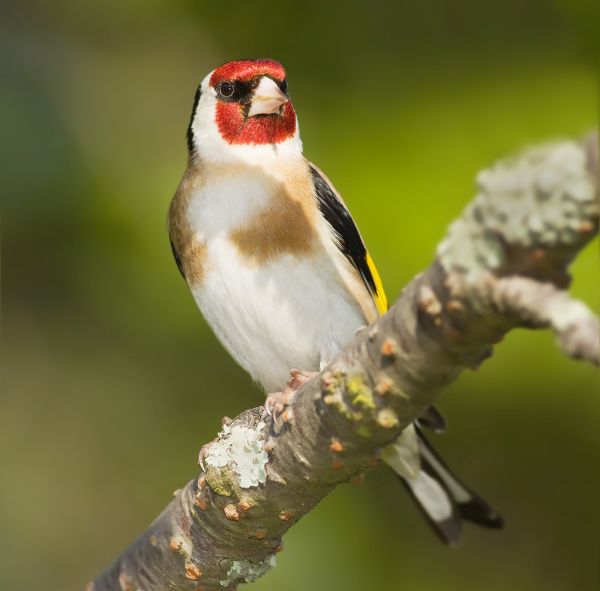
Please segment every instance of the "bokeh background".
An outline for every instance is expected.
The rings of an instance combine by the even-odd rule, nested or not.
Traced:
[[[0,589],[76,590],[108,564],[161,510],[175,490],[195,474],[197,449],[216,434],[221,418],[260,403],[261,394],[218,344],[199,315],[172,259],[165,229],[166,209],[186,163],[185,131],[197,82],[217,64],[239,57],[274,57],[286,65],[307,155],[326,171],[344,195],[380,268],[391,300],[430,261],[447,225],[472,196],[475,171],[529,142],[581,134],[597,123],[597,87],[591,56],[596,39],[587,3],[505,0],[498,2],[351,0],[289,2],[176,0],[4,1],[0,23],[2,54],[0,110],[2,119],[3,373],[0,415]],[[561,357],[549,334],[512,333],[478,372],[463,375],[439,402],[450,423],[450,432],[434,439],[449,463],[507,517],[503,533],[467,528],[460,549],[445,549],[423,523],[401,487],[385,470],[372,471],[362,487],[342,486],[288,534],[276,568],[253,586],[257,591],[286,590],[544,591],[600,589],[600,454],[598,376],[593,369]],[[598,310],[600,295],[597,241],[575,262],[573,292]]]

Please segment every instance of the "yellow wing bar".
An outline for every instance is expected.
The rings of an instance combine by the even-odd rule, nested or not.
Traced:
[[[375,285],[376,290],[373,296],[379,314],[382,315],[388,310],[388,303],[381,279],[374,262],[368,251],[366,254],[366,261],[372,275]]]

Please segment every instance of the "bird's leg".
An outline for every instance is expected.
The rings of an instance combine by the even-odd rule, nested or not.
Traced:
[[[285,414],[288,406],[292,403],[294,395],[293,391],[286,387],[283,391],[268,394],[268,395],[265,401],[264,407],[267,414],[273,416],[274,421],[277,425],[277,420],[279,416],[282,416],[284,422],[287,422]]]
[[[278,425],[278,419],[280,415],[284,423],[289,422],[293,415],[290,406],[293,402],[296,392],[300,388],[317,373],[293,369],[290,372],[290,378],[284,391],[269,394],[266,399],[265,404],[265,410],[267,414],[272,415],[275,425]]]
[[[299,389],[313,377],[320,372],[312,372],[294,369],[290,370],[290,378],[288,381],[287,385],[294,393]]]

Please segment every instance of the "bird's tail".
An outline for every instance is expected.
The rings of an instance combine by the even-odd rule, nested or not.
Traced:
[[[503,519],[495,510],[457,478],[435,451],[418,426],[416,430],[420,459],[420,468],[414,476],[409,476],[405,473],[399,476],[436,533],[448,544],[453,545],[459,541],[462,531],[462,521],[466,520],[486,528],[498,529],[503,527]]]

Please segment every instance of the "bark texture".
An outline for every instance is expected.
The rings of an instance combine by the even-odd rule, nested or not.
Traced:
[[[563,141],[535,147],[482,171],[477,178],[477,195],[450,228],[433,264],[408,285],[394,306],[373,325],[361,331],[337,359],[298,391],[282,425],[275,425],[262,407],[248,410],[224,426],[216,441],[206,446],[202,472],[179,491],[155,522],[102,574],[87,586],[89,591],[234,590],[239,583],[254,581],[273,565],[284,533],[336,486],[353,478],[377,462],[379,449],[399,436],[403,429],[426,411],[443,389],[465,369],[479,366],[507,331],[517,327],[552,329],[564,354],[599,365],[599,321],[586,306],[567,294],[569,263],[598,231],[599,205],[597,187],[598,153],[595,134],[578,141]]]

